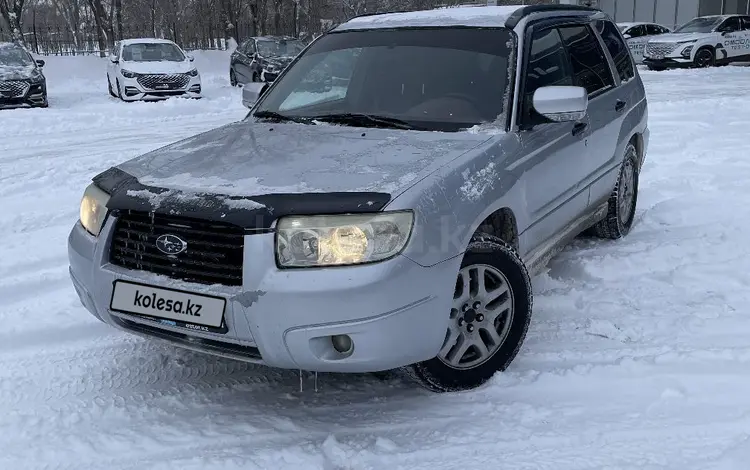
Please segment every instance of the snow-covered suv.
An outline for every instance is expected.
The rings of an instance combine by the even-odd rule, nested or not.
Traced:
[[[750,60],[750,16],[744,15],[716,15],[698,17],[676,29],[672,34],[661,35],[648,41],[644,53],[643,63],[653,70],[663,70],[668,68],[687,67],[706,67]]]
[[[110,95],[128,101],[165,99],[174,96],[201,98],[201,81],[199,72],[193,63],[195,58],[185,53],[177,44],[169,40],[146,38],[144,39],[128,39],[114,43],[107,69],[107,81]]]
[[[367,372],[401,368],[431,391],[475,388],[512,363],[524,340],[532,313],[532,278],[554,253],[582,231],[613,240],[628,234],[634,221],[640,169],[649,144],[648,111],[644,87],[622,36],[607,14],[585,7],[541,5],[465,7],[359,17],[342,24],[313,42],[271,84],[249,83],[243,89],[244,101],[252,106],[246,118],[145,154],[96,175],[83,194],[79,219],[69,235],[70,276],[82,303],[96,317],[123,330],[209,353],[296,371]]]

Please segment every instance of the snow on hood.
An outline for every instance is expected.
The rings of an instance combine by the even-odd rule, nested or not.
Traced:
[[[20,66],[4,65],[0,64],[0,81],[13,80],[25,79],[29,78],[36,73],[37,68],[34,64],[30,64],[26,66]]]
[[[176,73],[184,73],[188,72],[196,66],[187,59],[179,62],[171,61],[128,61],[122,60],[120,63],[122,69],[141,74]]]
[[[240,121],[187,139],[151,152],[119,165],[120,169],[136,177],[142,185],[198,193],[211,193],[230,196],[258,196],[277,193],[379,191],[396,194],[448,162],[491,138],[487,135],[356,128],[330,125],[310,125],[289,123],[275,124]]]
[[[712,36],[715,33],[669,33],[667,34],[660,35],[650,40],[649,42],[656,43],[677,43],[685,41],[689,41],[707,38]]]

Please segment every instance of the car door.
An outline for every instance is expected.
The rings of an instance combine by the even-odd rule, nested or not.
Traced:
[[[589,140],[589,173],[586,178],[590,185],[590,205],[593,209],[607,201],[615,185],[623,158],[623,149],[629,134],[622,132],[629,114],[636,108],[643,108],[645,99],[641,82],[637,78],[634,64],[627,52],[627,47],[617,29],[615,24],[608,20],[595,20],[592,25],[597,39],[609,65],[614,86],[602,86],[593,98],[590,94],[589,114],[593,124],[592,135]],[[601,76],[605,77],[604,82],[609,83],[609,75],[602,72]]]
[[[746,53],[745,50],[746,35],[742,28],[742,23],[739,16],[732,16],[723,21],[716,29],[721,35],[721,43],[726,53],[726,59],[731,62],[741,60]],[[717,59],[723,59],[721,55],[717,54]]]
[[[741,37],[739,44],[741,48],[741,54],[737,58],[738,61],[750,61],[750,16],[740,16],[741,25],[741,29],[738,33]]]
[[[583,174],[582,170],[587,151],[585,141],[589,133],[588,117],[581,122],[552,123],[546,120],[533,110],[533,95],[535,90],[544,86],[573,85],[574,81],[570,63],[559,33],[553,22],[530,27],[527,35],[526,64],[523,71],[519,96],[519,137],[524,169],[523,183],[529,220],[529,225],[523,235],[529,250],[535,250],[559,232],[587,209],[588,192],[581,184]]]
[[[635,25],[624,32],[627,38],[627,45],[636,63],[642,63],[645,48],[649,38],[647,34],[646,26],[641,24],[642,25]]]
[[[236,50],[237,56],[235,63],[235,71],[240,82],[245,83],[252,81],[252,72],[251,68],[252,58],[255,52],[255,48],[254,39],[249,39],[241,44]]]
[[[585,140],[586,149],[585,156],[577,163],[582,186],[588,188],[604,174],[614,158],[616,146],[619,137],[620,125],[627,102],[616,93],[619,80],[615,80],[609,60],[600,41],[591,24],[569,23],[558,28],[570,58],[575,84],[586,88],[589,100],[588,107],[588,127]],[[590,199],[596,199],[600,195],[596,194]]]

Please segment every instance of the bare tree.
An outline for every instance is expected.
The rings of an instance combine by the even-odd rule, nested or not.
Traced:
[[[9,26],[12,40],[21,44],[25,44],[23,33],[23,15],[26,0],[0,0],[0,15]]]

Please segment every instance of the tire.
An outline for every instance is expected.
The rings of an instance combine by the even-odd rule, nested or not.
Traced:
[[[627,235],[632,228],[637,205],[639,180],[638,153],[633,142],[629,142],[625,150],[625,154],[615,186],[608,200],[608,211],[606,216],[592,227],[591,231],[594,236],[607,239],[618,239]]]
[[[533,295],[531,281],[526,267],[513,247],[499,238],[485,234],[477,234],[473,238],[463,258],[454,293],[454,307],[450,312],[449,326],[443,348],[435,358],[405,367],[403,371],[421,386],[436,393],[469,390],[481,386],[497,373],[505,370],[515,358],[526,336],[532,313]],[[479,269],[487,270],[484,280],[497,287],[491,290],[489,296],[500,295],[485,305],[473,304],[488,297],[472,294]],[[487,352],[479,358],[477,345],[479,340]],[[489,334],[490,328],[494,328],[496,341],[491,341]],[[465,292],[464,279],[469,284],[469,291]],[[462,346],[467,339],[470,344],[467,349]],[[464,352],[458,358],[458,352],[463,348]],[[468,311],[461,308],[468,305]]]
[[[229,78],[230,76],[230,84],[232,87],[236,87],[238,84],[237,77],[236,79],[236,74],[233,69],[230,69]]]
[[[697,51],[693,62],[695,67],[700,68],[704,68],[711,67],[715,66],[716,60],[714,50],[708,47],[702,47]]]
[[[666,68],[664,67],[657,66],[647,65],[648,69],[652,71],[656,71],[658,72],[666,70]]]
[[[253,72],[252,77],[252,82],[259,82],[261,81],[260,76],[261,75],[257,72]]]
[[[111,96],[116,98],[119,97],[115,93],[111,86],[111,83],[108,75],[107,77],[108,91]]]

